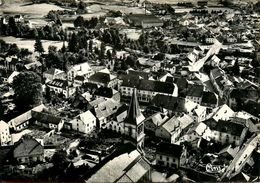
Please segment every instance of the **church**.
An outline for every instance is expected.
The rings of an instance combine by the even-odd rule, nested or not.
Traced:
[[[134,88],[133,92],[128,110],[126,108],[117,113],[114,119],[115,120],[112,120],[108,126],[108,129],[115,131],[124,135],[125,143],[131,143],[136,146],[138,150],[142,150],[144,146],[144,136],[145,138],[144,129],[144,120],[145,118],[140,109],[139,102],[138,104],[137,90],[135,89]]]

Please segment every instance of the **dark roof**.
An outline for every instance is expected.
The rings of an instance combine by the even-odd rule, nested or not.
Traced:
[[[113,96],[113,89],[106,87],[101,87],[95,90],[94,95],[100,96],[108,98],[112,98]]]
[[[149,91],[153,91],[161,93],[165,93],[172,94],[174,90],[174,85],[171,83],[157,81],[145,80],[141,80],[139,85],[138,89],[143,90]]]
[[[203,92],[202,99],[202,103],[211,104],[217,104],[217,98],[215,94],[211,92]]]
[[[146,72],[139,71],[133,70],[128,70],[128,75],[132,75],[142,77],[144,79],[148,80],[150,74]]]
[[[94,83],[86,82],[82,85],[82,88],[86,91],[93,91],[97,89],[98,87],[98,85]]]
[[[202,97],[203,91],[203,87],[204,89],[203,85],[189,85],[188,87],[187,96],[200,97]]]
[[[241,136],[241,134],[245,127],[243,125],[229,121],[218,120],[220,121],[216,122],[214,119],[210,119],[203,122],[212,130],[217,131],[224,133],[230,134],[236,136]]]
[[[101,72],[98,72],[94,74],[89,77],[89,81],[97,82],[101,83],[105,83],[106,84],[110,82],[110,74]]]
[[[157,145],[156,150],[156,151],[158,154],[162,154],[175,157],[180,158],[181,154],[182,154],[183,148],[181,145],[167,143],[165,142],[161,142]]]
[[[126,111],[128,111],[129,107],[125,104],[123,104],[123,105],[119,107],[115,114],[115,116],[117,116],[121,114]]]
[[[171,110],[182,112],[186,111],[185,106],[185,99],[183,98],[170,96],[159,94],[158,94],[152,99],[151,104],[151,106],[161,107],[166,109]]]
[[[14,158],[25,157],[33,156],[38,155],[43,155],[44,151],[44,149],[42,145],[36,140],[34,138],[30,137],[23,136],[22,139],[19,140],[15,146],[14,151],[13,149],[13,154]]]
[[[165,82],[172,83],[174,82],[174,78],[170,76],[167,76]]]
[[[129,87],[134,88],[139,86],[140,80],[139,76],[135,75],[126,75],[122,76],[122,81],[123,79],[122,86],[126,86]]]
[[[178,87],[178,89],[186,89],[188,85],[187,79],[183,77],[179,77],[174,79],[174,84],[175,82]]]
[[[131,77],[133,76],[129,77],[125,77],[123,80],[122,86],[130,87],[132,88],[136,88],[139,90],[152,91],[162,93],[172,94],[175,88],[175,87],[173,83],[164,82],[149,80],[141,80],[137,77],[135,76]]]
[[[53,115],[41,112],[32,111],[32,118],[33,118],[38,121],[42,123],[50,124],[48,123],[54,124],[58,124],[60,123],[62,119],[59,117],[57,117]]]
[[[131,100],[127,115],[126,120],[125,118],[125,122],[136,125],[138,122],[137,123],[137,118],[142,115],[141,110],[140,112],[140,108],[137,97],[136,89],[134,89]]]
[[[47,85],[61,88],[66,88],[68,86],[68,82],[64,80],[56,79],[55,79],[52,81],[47,83]]]
[[[233,89],[230,94],[230,97],[233,98],[243,98],[252,99],[259,98],[260,96],[260,91],[256,90],[242,89]]]
[[[85,80],[84,76],[76,76],[74,79],[74,80],[83,81]]]

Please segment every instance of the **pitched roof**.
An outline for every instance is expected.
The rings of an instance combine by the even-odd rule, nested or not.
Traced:
[[[202,99],[202,103],[211,104],[217,104],[217,98],[215,94],[211,92],[203,92]]]
[[[117,91],[111,88],[105,87],[101,87],[97,89],[96,89],[94,93],[94,95],[100,96],[108,98],[112,98],[113,96]]]
[[[159,126],[163,124],[168,118],[167,116],[162,114],[159,112],[156,113],[149,117],[145,119],[145,122],[150,121],[157,126]]]
[[[128,111],[127,116],[125,120],[126,123],[131,123],[129,124],[137,125],[145,119],[142,113],[141,112],[137,97],[136,88],[134,88]]]
[[[44,151],[44,149],[42,145],[36,140],[31,137],[26,137],[24,136],[21,140],[17,142],[13,151],[14,158],[25,157],[37,155],[43,155]]]
[[[138,88],[139,90],[152,91],[162,93],[173,94],[175,88],[174,84],[166,82],[155,81],[147,80],[141,80],[139,85]]]
[[[113,159],[107,163],[101,168],[92,176],[86,181],[87,183],[98,182],[137,182],[149,171],[150,167],[148,163],[144,161],[140,154],[137,150],[135,150],[128,154],[128,153],[123,154]]]
[[[97,82],[101,83],[105,83],[105,84],[109,83],[112,79],[112,76],[110,74],[101,72],[98,72],[94,74],[89,77],[89,81]]]
[[[165,108],[165,109],[177,111],[182,112],[186,111],[185,104],[185,99],[183,98],[170,96],[159,94],[158,94],[152,99],[151,104],[152,106],[161,107]]]
[[[203,91],[203,87],[204,89],[203,85],[189,85],[187,93],[187,96],[200,97],[202,97]]]
[[[56,125],[60,123],[62,119],[62,118],[49,114],[41,112],[32,111],[32,118],[33,118],[42,123],[46,123],[47,124],[51,123],[52,124],[56,124]]]
[[[229,121],[227,121],[219,120],[217,123],[214,119],[210,119],[203,122],[204,123],[212,130],[217,131],[224,133],[227,133],[236,136],[241,136],[242,132],[243,131],[245,127],[243,125]]]
[[[89,110],[83,113],[79,114],[79,116],[78,116],[82,122],[86,124],[91,122],[97,118],[91,113],[93,112],[90,112]]]
[[[180,158],[181,154],[182,154],[183,148],[182,146],[176,144],[172,144],[164,142],[162,142],[158,144],[156,148],[157,153],[166,155],[174,157]]]
[[[52,68],[44,72],[45,74],[56,75],[64,72],[64,71],[54,68]]]
[[[128,73],[129,75],[133,75],[138,76],[144,79],[148,80],[150,75],[150,73],[146,72],[138,71],[134,70],[130,70],[129,68]]]
[[[66,88],[68,86],[68,82],[64,80],[56,79],[54,79],[54,80],[47,83],[47,85],[56,87],[61,88]]]

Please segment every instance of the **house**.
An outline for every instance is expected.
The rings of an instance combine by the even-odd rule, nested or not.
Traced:
[[[218,105],[218,97],[215,93],[211,92],[203,92],[202,96],[201,105],[212,109],[217,107]]]
[[[43,162],[44,160],[44,148],[38,141],[33,138],[29,136],[24,136],[14,145],[13,154],[13,158],[20,164],[30,164],[36,162]]]
[[[176,71],[176,65],[174,64],[168,63],[164,63],[166,64],[161,64],[160,70],[161,68],[162,70],[170,73],[170,74],[174,74]]]
[[[160,126],[167,120],[168,120],[168,117],[165,115],[159,112],[158,112],[154,114],[144,120],[145,128],[146,131],[150,132],[155,133],[156,129]]]
[[[34,111],[39,112],[44,111],[42,110],[46,108],[42,103],[41,105],[37,106],[30,110],[14,118],[8,122],[8,124],[10,127],[11,128],[15,130],[13,131],[21,131],[28,127],[30,123],[29,122],[32,118],[32,111]]]
[[[108,25],[126,25],[126,24],[122,18],[120,17],[106,17],[104,21],[105,24]]]
[[[179,168],[180,166],[180,160],[183,153],[183,147],[179,145],[162,142],[161,143],[160,142],[156,148],[156,163],[157,165],[166,167],[171,168]]]
[[[69,81],[74,81],[75,77],[78,76],[82,76],[87,79],[88,78],[93,74],[94,74],[94,72],[89,65],[88,62],[86,62],[79,64],[75,65],[68,69],[68,77]]]
[[[108,126],[108,130],[109,129],[115,132],[122,134],[124,134],[124,122],[127,116],[129,107],[125,104],[121,105],[123,106],[120,106],[114,115]]]
[[[178,117],[174,116],[156,128],[155,132],[155,136],[161,138],[170,143],[175,143],[178,139],[184,132],[194,121],[194,119],[190,116],[186,114],[183,114],[179,116]]]
[[[116,76],[109,73],[102,72],[98,72],[92,75],[88,78],[88,82],[96,84],[103,87],[115,88],[117,86],[118,82],[118,80]]]
[[[189,85],[188,88],[186,96],[186,99],[189,100],[193,101],[195,103],[200,104],[202,99],[203,91],[204,88],[203,85]]]
[[[18,22],[22,22],[24,19],[23,15],[22,15],[18,14],[20,15],[16,15],[15,14],[14,19],[16,23]]]
[[[133,80],[129,78],[127,80],[126,77],[123,81],[123,82],[120,87],[121,94],[124,96],[129,97],[131,96],[134,88],[138,88],[137,89],[139,96],[139,100],[143,102],[148,102],[152,100],[157,94],[161,94],[170,96],[174,96],[177,97],[178,95],[178,89],[177,85],[172,83],[164,82],[150,80],[146,80],[135,78],[137,79]]]
[[[74,78],[74,82],[73,85],[77,87],[78,86],[82,86],[86,81],[85,77],[83,76],[77,76]]]
[[[65,73],[64,71],[54,68],[52,68],[48,70],[43,73],[43,77],[48,81],[53,81],[54,79],[58,79],[62,80],[66,78]]]
[[[203,122],[204,123],[209,127],[212,132],[211,137],[212,140],[216,142],[218,142],[222,144],[231,144],[233,143],[238,146],[239,145],[243,142],[248,131],[248,128],[241,124],[236,123],[231,121],[222,121],[224,120],[215,121],[215,120],[211,118]]]
[[[95,112],[93,114],[96,116],[97,120],[97,128],[100,129],[106,129],[110,121],[112,120],[113,114],[115,114],[117,110],[121,105],[119,102],[112,99],[100,98],[97,99],[88,103],[92,106],[93,106]]]
[[[6,146],[11,144],[12,142],[11,136],[10,134],[9,125],[5,122],[2,120],[0,122],[0,146]]]
[[[175,141],[175,137],[174,134],[176,129],[180,130],[179,129],[179,122],[175,116],[174,116],[168,120],[156,129],[155,134],[155,136],[164,140],[167,142],[172,143]]]
[[[224,93],[224,91],[229,89],[229,88],[233,86],[233,83],[229,81],[225,73],[222,69],[218,68],[211,70],[210,73],[210,78],[213,85],[215,89],[218,93],[221,98],[225,97],[224,96],[225,91]]]
[[[113,99],[116,101],[120,101],[120,93],[116,90],[111,88],[105,87],[100,87],[96,89],[93,94],[95,96],[98,98],[100,97]]]
[[[123,182],[127,183],[134,182],[149,182],[151,179],[151,168],[149,164],[145,158],[136,150],[133,151],[129,153],[126,153],[122,154],[109,161],[103,166],[93,175],[87,180],[86,179],[86,183],[101,182],[99,183],[114,182]]]
[[[76,92],[76,88],[72,86],[69,86],[69,83],[67,81],[58,79],[54,79],[54,80],[47,83],[47,85],[50,89],[50,91],[55,93],[56,94],[61,94],[65,96],[65,98],[69,98],[71,96]]]
[[[146,111],[153,114],[156,112],[162,112],[163,114],[167,114],[170,116],[179,115],[184,112],[188,113],[192,111],[188,108],[187,102],[191,102],[190,100],[188,101],[184,98],[180,97],[176,97],[159,94],[157,94],[151,101],[149,106],[147,107]]]
[[[87,111],[77,116],[72,120],[70,122],[72,125],[72,130],[74,130],[83,133],[88,134],[93,131],[96,127],[97,123],[97,119],[96,118],[90,111]]]
[[[212,118],[217,121],[222,120],[228,120],[234,115],[234,111],[227,105],[225,104],[223,105],[213,109],[211,114],[208,115],[208,118]]]
[[[229,101],[228,99],[229,105],[230,106],[233,108],[233,107],[237,107],[237,105],[241,105],[242,104],[246,101],[251,99],[252,100],[256,101],[260,98],[260,94],[259,90],[251,89],[235,89],[237,88],[233,89],[232,90],[229,95]]]
[[[35,120],[34,124],[50,129],[55,129],[53,130],[60,131],[62,129],[64,124],[64,120],[62,118],[55,116],[54,115],[42,112],[32,111],[32,119]]]
[[[147,28],[158,27],[162,27],[163,25],[163,21],[158,18],[157,17],[153,15],[143,14],[129,14],[128,16],[127,14],[127,19],[128,23],[134,26],[138,27]]]

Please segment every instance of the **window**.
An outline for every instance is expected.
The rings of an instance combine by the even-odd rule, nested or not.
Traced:
[[[166,160],[169,161],[169,157],[167,157]]]

